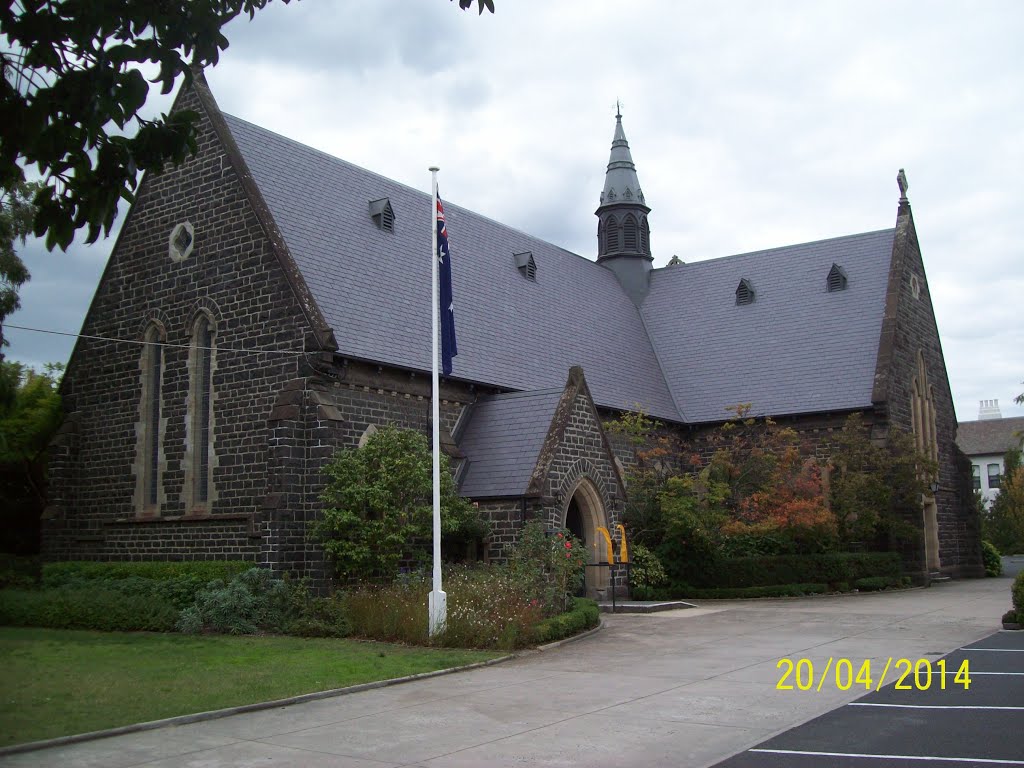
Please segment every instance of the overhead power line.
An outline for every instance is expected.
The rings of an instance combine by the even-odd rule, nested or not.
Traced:
[[[157,341],[149,341],[137,339],[127,339],[95,335],[82,334],[30,327],[4,323],[2,328],[21,330],[38,333],[107,342],[181,349],[207,349],[220,352],[232,352],[254,354],[274,354],[300,356],[309,355],[308,351],[285,350],[261,348],[239,348],[219,346],[213,347],[200,347],[190,344],[179,344]]]

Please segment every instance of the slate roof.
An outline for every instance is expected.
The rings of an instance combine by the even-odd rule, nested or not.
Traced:
[[[648,295],[639,309],[629,300],[611,269],[445,201],[451,246],[459,356],[455,358],[453,378],[526,392],[561,387],[570,366],[582,365],[596,405],[619,409],[641,408],[657,418],[694,423],[722,421],[729,405],[752,402],[754,413],[777,415],[850,410],[870,406],[894,233],[890,229],[653,270]],[[335,333],[341,355],[423,371],[429,370],[430,196],[227,114],[223,117],[323,315]],[[369,202],[388,197],[395,214],[394,232],[380,231],[371,220]],[[827,293],[826,280],[834,262],[849,277],[846,290]],[[537,267],[535,282],[524,278],[513,255],[531,251]],[[734,290],[744,277],[757,292],[753,304],[736,306]]]
[[[548,389],[540,391],[512,393],[482,397],[473,404],[466,428],[460,440],[460,447],[467,457],[468,465],[462,477],[459,494],[473,498],[522,496],[526,491],[560,399],[564,389]]]
[[[1002,454],[1011,448],[1020,448],[1022,444],[1022,434],[1024,434],[1024,417],[1004,418],[962,422],[958,423],[957,443],[961,450],[969,456],[992,454]]]
[[[643,317],[684,421],[694,423],[720,421],[728,417],[726,406],[751,402],[754,415],[781,415],[853,409],[870,406],[895,230],[878,231],[653,270],[649,293],[642,307]],[[828,293],[825,282],[834,262],[842,268],[848,277],[847,289]],[[735,292],[742,278],[749,281],[755,292],[754,303],[737,306]]]
[[[445,211],[452,252],[453,286],[459,354],[454,360],[453,377],[518,390],[535,390],[564,385],[567,370],[573,365],[583,366],[595,403],[622,410],[638,403],[650,414],[675,421],[679,418],[638,311],[620,287],[613,273],[589,260],[445,201]],[[336,336],[342,355],[423,371],[430,370],[430,196],[229,115],[223,117],[317,303]],[[370,218],[369,202],[388,196],[395,213],[394,233],[380,231]],[[513,253],[532,252],[537,268],[536,281],[525,279],[516,268]]]

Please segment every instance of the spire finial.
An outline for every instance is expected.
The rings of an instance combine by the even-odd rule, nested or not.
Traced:
[[[622,115],[621,114],[621,104],[619,99],[617,99],[616,102],[616,116],[617,120],[621,120]]]
[[[904,169],[900,168],[897,177],[897,182],[900,192],[900,202],[906,202],[908,199],[906,194],[909,188],[909,184]]]

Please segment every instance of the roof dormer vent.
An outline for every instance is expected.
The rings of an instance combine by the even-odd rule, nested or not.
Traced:
[[[754,303],[755,299],[755,292],[751,283],[747,278],[741,279],[735,292],[736,300],[736,305],[748,305]]]
[[[514,260],[516,267],[525,278],[536,282],[536,275],[537,267],[532,252],[528,252],[516,253],[513,254]]]
[[[390,232],[394,231],[395,214],[388,197],[375,200],[369,202],[369,208],[371,217],[378,228],[383,231]]]
[[[847,277],[844,270],[834,262],[827,276],[827,292],[833,292],[845,290],[847,286]]]

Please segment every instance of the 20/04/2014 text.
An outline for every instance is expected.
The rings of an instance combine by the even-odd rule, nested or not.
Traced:
[[[955,671],[948,669],[945,659],[934,661],[922,657],[915,661],[905,658],[888,657],[879,676],[874,678],[873,665],[881,665],[881,660],[867,659],[856,661],[846,658],[829,657],[820,676],[816,675],[813,661],[807,658],[793,659],[784,657],[778,661],[777,666],[781,673],[775,689],[819,692],[827,685],[833,685],[839,690],[845,691],[860,685],[866,690],[880,690],[889,678],[891,668],[897,690],[928,690],[934,687],[943,690],[958,685],[968,690],[971,682],[968,661],[964,660]],[[952,676],[952,683],[947,682],[947,676]]]

